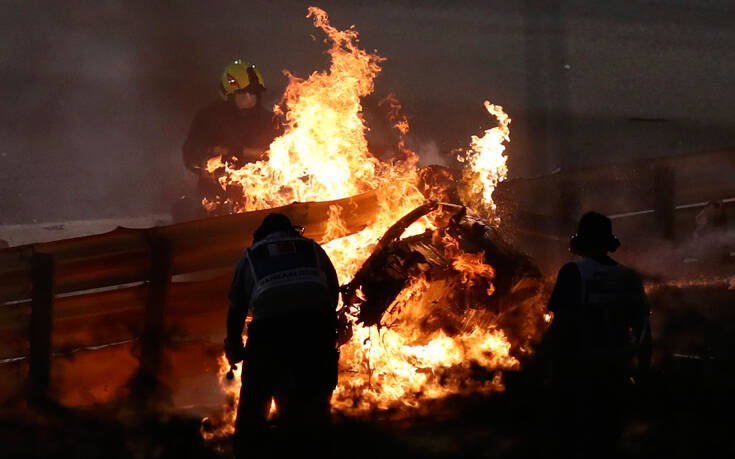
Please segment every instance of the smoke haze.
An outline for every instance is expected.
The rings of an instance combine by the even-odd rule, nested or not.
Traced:
[[[715,1],[697,6],[681,1],[614,6],[608,2],[450,2],[434,0],[393,2],[319,2],[339,29],[355,24],[365,49],[375,49],[387,59],[375,85],[378,98],[393,91],[404,106],[425,163],[446,159],[451,148],[466,147],[469,137],[493,126],[482,106],[484,98],[503,106],[513,119],[509,156],[512,176],[531,176],[567,168],[735,145],[735,89],[731,79],[735,69],[735,15],[729,2]],[[217,97],[216,84],[225,62],[239,55],[258,64],[267,79],[269,103],[277,100],[286,84],[283,68],[303,77],[328,65],[322,38],[305,17],[309,1],[257,1],[241,2],[81,2],[7,1],[0,8],[0,49],[2,106],[0,113],[0,224],[137,216],[168,212],[175,198],[193,190],[195,177],[182,166],[180,148],[194,113]]]

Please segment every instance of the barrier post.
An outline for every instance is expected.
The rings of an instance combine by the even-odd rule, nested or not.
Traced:
[[[154,234],[148,238],[151,250],[151,271],[148,279],[149,283],[145,311],[143,332],[141,340],[140,357],[140,368],[138,376],[138,394],[144,403],[154,398],[160,387],[159,374],[163,360],[165,340],[165,325],[164,320],[166,303],[172,275],[172,253],[170,241]]]
[[[654,204],[655,218],[659,231],[660,236],[666,239],[673,240],[675,237],[675,197],[676,193],[675,174],[672,168],[664,166],[659,166],[654,169]]]
[[[33,253],[31,263],[32,293],[30,327],[29,391],[29,402],[34,404],[48,401],[51,367],[51,347],[54,293],[54,279],[55,263],[52,255],[43,253]]]

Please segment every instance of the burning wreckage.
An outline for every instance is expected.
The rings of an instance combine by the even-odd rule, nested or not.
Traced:
[[[340,384],[335,393],[333,404],[336,410],[348,413],[360,413],[374,409],[407,406],[419,407],[421,401],[453,394],[503,391],[502,370],[519,370],[522,358],[531,354],[533,345],[547,326],[543,297],[543,278],[533,260],[504,239],[497,227],[462,203],[450,170],[440,166],[430,166],[419,171],[419,188],[426,200],[397,221],[383,233],[350,280],[341,286],[338,343],[345,357],[340,366]],[[410,228],[421,221],[430,223],[423,232],[403,237]],[[229,381],[231,398],[238,397],[234,387]],[[208,420],[207,435],[214,429]],[[397,345],[394,336],[400,336]]]
[[[210,160],[206,170],[223,190],[221,201],[203,201],[209,212],[246,212],[284,206],[297,202],[331,201],[370,192],[374,199],[365,225],[357,231],[348,229],[346,216],[363,210],[330,205],[325,227],[318,239],[334,264],[343,285],[340,308],[340,378],[332,399],[333,410],[347,414],[367,413],[377,409],[420,407],[425,401],[453,395],[503,390],[502,371],[519,369],[522,357],[531,353],[547,324],[540,275],[532,260],[504,240],[494,223],[498,220],[491,193],[507,173],[505,143],[509,141],[509,118],[500,107],[485,101],[485,108],[499,123],[479,137],[472,137],[470,146],[456,157],[464,169],[459,178],[442,166],[417,167],[418,155],[407,147],[404,140],[410,126],[394,97],[390,99],[391,120],[399,134],[399,159],[383,161],[370,153],[365,135],[367,130],[362,114],[361,98],[371,93],[383,58],[358,48],[356,29],[338,30],[330,24],[325,11],[310,7],[309,15],[328,38],[331,66],[304,79],[287,73],[290,82],[276,111],[285,120],[284,133],[273,141],[263,160],[236,166],[220,156]],[[228,380],[229,363],[220,356],[220,383],[229,400],[221,421],[210,420],[205,439],[232,434],[240,379]]]
[[[398,318],[401,304],[395,301],[401,291],[417,279],[444,284],[442,296],[432,300],[432,308],[418,325],[427,332],[441,330],[450,337],[477,326],[478,315],[490,316],[501,329],[513,325],[513,309],[527,301],[537,298],[542,289],[541,273],[530,258],[503,240],[496,227],[479,217],[468,215],[468,208],[462,205],[430,201],[415,209],[390,227],[376,245],[372,253],[350,282],[342,286],[342,299],[340,344],[347,342],[351,336],[351,322],[345,318],[351,310],[359,322],[367,326],[388,326]],[[437,212],[439,225],[436,229],[402,239],[400,237],[408,227],[431,212]],[[469,311],[481,311],[481,314],[468,314]],[[385,316],[390,316],[387,323],[382,322]]]
[[[413,367],[402,381],[401,396],[410,399],[434,398],[450,394],[502,390],[502,370],[519,369],[521,357],[531,353],[533,341],[538,339],[547,325],[548,316],[544,315],[542,275],[531,258],[504,240],[498,228],[461,203],[450,172],[441,166],[431,166],[420,171],[420,188],[427,198],[450,198],[453,203],[428,200],[395,222],[380,238],[367,259],[341,289],[339,344],[349,350],[354,328],[374,330],[375,334],[361,335],[362,345],[375,338],[389,349],[386,338],[391,333],[402,335],[401,346],[394,346]],[[342,366],[348,382],[337,389],[335,405],[347,411],[366,403],[365,380],[348,392],[350,375],[349,361]],[[398,357],[387,358],[379,352],[368,373],[382,383],[380,363],[393,367]],[[424,218],[433,223],[421,233],[403,237],[411,227]],[[422,375],[414,386],[416,374]],[[367,399],[376,395],[368,391]]]

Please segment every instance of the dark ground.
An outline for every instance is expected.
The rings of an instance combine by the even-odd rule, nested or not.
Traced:
[[[654,365],[647,382],[634,388],[629,395],[624,434],[620,444],[620,456],[626,458],[651,457],[733,457],[735,449],[731,428],[735,404],[735,365],[732,354],[735,343],[735,290],[721,287],[661,287],[649,293],[654,307],[653,326],[656,346]],[[442,458],[457,457],[479,458],[484,457],[512,458],[548,456],[550,421],[548,409],[551,400],[542,345],[535,359],[525,363],[522,371],[505,375],[507,392],[486,396],[456,397],[435,402],[407,416],[384,413],[363,419],[336,417],[334,428],[335,457],[365,458],[416,457]],[[0,416],[0,440],[5,458],[61,457],[104,458],[212,458],[229,457],[229,444],[205,444],[199,435],[200,417],[166,414],[145,418],[117,404],[80,409],[27,410],[6,408]]]

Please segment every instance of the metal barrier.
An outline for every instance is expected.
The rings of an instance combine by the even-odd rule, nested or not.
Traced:
[[[339,206],[348,231],[357,232],[369,224],[376,213],[378,202],[374,191],[353,197],[329,202],[297,203],[278,208],[207,219],[148,229],[118,229],[105,234],[46,243],[42,243],[0,250],[0,331],[5,341],[16,340],[15,345],[4,346],[6,353],[23,354],[27,350],[17,344],[18,338],[27,337],[29,364],[29,396],[31,401],[48,400],[54,333],[70,336],[80,335],[83,324],[79,320],[101,314],[132,314],[143,319],[142,327],[126,326],[130,338],[140,339],[139,376],[154,382],[160,366],[164,343],[163,338],[167,303],[171,292],[171,276],[215,269],[232,269],[246,247],[251,244],[253,233],[266,215],[275,212],[286,214],[294,223],[304,227],[306,236],[322,242],[327,228],[330,206]],[[74,325],[67,324],[55,331],[55,325],[71,320]],[[226,289],[221,282],[208,283],[220,289]],[[116,334],[111,328],[109,338]]]

